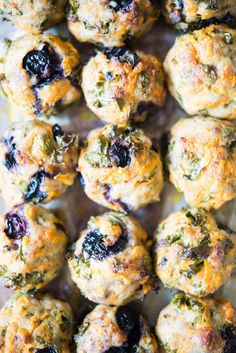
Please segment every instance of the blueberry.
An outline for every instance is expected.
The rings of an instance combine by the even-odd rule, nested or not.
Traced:
[[[40,349],[41,348],[36,349],[35,353],[58,353],[58,349],[53,345],[49,345],[51,346],[48,346],[44,348]]]
[[[135,327],[138,321],[138,325],[139,323],[139,319],[136,313],[132,312],[130,308],[126,307],[119,307],[116,313],[116,317],[117,323],[120,328],[126,335],[130,334]]]
[[[84,191],[85,189],[85,181],[80,171],[78,175],[78,176],[80,184],[83,189]]]
[[[114,244],[110,246],[106,246],[104,242],[104,236],[96,229],[94,230],[89,232],[86,236],[83,242],[82,247],[83,252],[84,252],[90,257],[88,258],[93,258],[98,260],[101,261],[105,259],[107,257],[120,252],[124,249],[128,241],[126,233],[124,231],[122,234],[119,238]]]
[[[16,213],[13,214],[9,213],[6,216],[6,227],[5,232],[7,236],[11,239],[19,239],[25,235],[27,234],[27,222],[25,218],[23,216]]]
[[[25,200],[29,202],[30,201],[32,201],[36,203],[44,201],[47,196],[47,193],[40,190],[41,186],[43,183],[46,177],[50,178],[50,174],[44,171],[45,170],[40,170],[32,176],[31,181],[28,186],[25,195]]]
[[[112,161],[119,167],[123,168],[130,164],[131,163],[131,159],[128,147],[124,145],[122,141],[117,141],[111,145],[109,149],[109,154],[111,161]]]
[[[4,165],[9,171],[16,167],[18,163],[16,162],[15,155],[15,151],[12,151],[8,153],[5,156]]]
[[[108,7],[116,12],[120,11],[124,11],[128,10],[129,6],[134,1],[132,0],[109,0],[109,4]]]
[[[16,167],[18,164],[15,158],[16,152],[16,146],[14,142],[13,144],[13,136],[8,139],[4,139],[4,141],[3,141],[7,147],[8,151],[8,153],[6,153],[4,162],[3,163],[4,165],[9,171]]]
[[[221,334],[222,338],[226,341],[223,351],[223,353],[235,353],[236,351],[236,327],[226,326],[222,329]]]
[[[139,58],[137,54],[126,48],[122,47],[122,48],[115,47],[113,48],[105,48],[104,52],[108,59],[116,58],[117,59],[121,62],[124,62],[128,64],[133,68],[138,64],[139,60]]]
[[[54,137],[55,141],[57,137],[61,137],[64,133],[61,128],[58,124],[54,124],[56,125],[53,125],[52,130]]]
[[[37,81],[36,85],[47,84],[51,82],[60,75],[62,75],[62,70],[60,66],[60,61],[58,57],[52,48],[46,43],[45,43],[42,49],[38,50],[33,50],[27,53],[25,57],[23,58],[23,62],[22,67],[26,70],[30,77],[36,77]]]

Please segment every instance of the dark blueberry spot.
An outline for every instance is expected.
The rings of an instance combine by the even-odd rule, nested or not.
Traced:
[[[109,0],[109,4],[108,7],[113,10],[117,12],[120,11],[127,11],[129,9],[129,5],[134,1],[132,0]]]
[[[78,175],[81,186],[83,189],[84,191],[85,189],[85,181],[81,173],[80,174],[80,171]]]
[[[121,307],[117,309],[116,316],[116,320],[118,325],[122,331],[126,334],[127,338],[126,342],[121,346],[113,347],[106,351],[106,353],[136,353],[139,346],[139,342],[141,337],[141,333],[140,316],[135,312],[129,308],[127,307]]]
[[[61,128],[58,124],[54,124],[56,125],[53,125],[52,130],[54,137],[55,141],[57,137],[61,137],[64,133]]]
[[[43,106],[41,100],[39,96],[38,88],[37,86],[33,86],[32,88],[32,92],[33,92],[35,98],[34,111],[37,116],[40,116],[43,110]]]
[[[36,81],[34,85],[37,86],[41,85],[48,84],[57,78],[62,75],[62,70],[60,65],[60,61],[58,57],[52,48],[46,43],[45,43],[41,50],[33,50],[28,53],[23,59],[23,67],[31,77],[35,77]]]
[[[18,164],[15,158],[16,152],[16,146],[14,142],[13,144],[13,136],[12,136],[8,139],[4,139],[3,141],[7,147],[8,151],[8,153],[6,153],[4,162],[3,163],[4,165],[9,171],[17,166]]]
[[[225,225],[219,222],[217,222],[217,224],[218,228],[225,231],[229,234],[235,234],[235,230],[234,232],[232,229]]]
[[[65,232],[65,227],[60,223],[55,223],[55,228],[56,226],[57,230],[64,232]]]
[[[116,242],[112,245],[110,246],[106,246],[104,242],[104,236],[97,230],[93,230],[87,234],[82,245],[83,252],[84,252],[91,258],[97,259],[101,261],[105,259],[107,257],[120,252],[124,249],[127,243],[128,239],[128,238],[125,232],[123,232]]]
[[[155,106],[155,104],[149,101],[142,101],[138,104],[137,111],[138,115],[142,115],[143,113],[151,111]]]
[[[105,75],[106,80],[110,81],[111,79],[112,81],[113,76],[111,72],[109,71],[107,71]]]
[[[196,21],[192,23],[188,26],[184,32],[188,31],[192,31],[207,27],[213,24],[217,25],[218,24],[225,24],[229,26],[233,24],[234,20],[234,17],[230,14],[228,13],[222,18],[213,17],[209,19]]]
[[[41,186],[43,183],[46,177],[50,178],[50,174],[44,171],[45,170],[40,170],[32,176],[31,181],[28,186],[25,195],[25,200],[28,201],[32,201],[36,203],[44,201],[47,196],[47,193],[40,190]]]
[[[10,171],[11,170],[17,166],[17,163],[15,157],[15,151],[10,151],[12,152],[7,153],[5,156],[4,166]]]
[[[221,335],[224,340],[226,341],[223,351],[223,353],[235,353],[236,351],[236,328],[234,327],[229,326],[225,326],[221,331]]]
[[[123,47],[121,48],[113,47],[115,48],[105,48],[104,52],[108,59],[116,58],[117,59],[121,62],[124,62],[128,64],[133,68],[138,64],[139,60],[139,58],[137,54],[128,49]]]
[[[119,167],[123,168],[130,164],[131,163],[131,159],[128,147],[124,145],[122,141],[117,141],[111,145],[109,149],[109,154],[111,161],[112,161]]]
[[[6,227],[5,232],[7,236],[11,239],[19,239],[22,237],[27,234],[27,222],[25,218],[21,215],[15,213],[15,214],[8,213],[6,216]]]
[[[168,262],[167,258],[164,257],[161,262],[161,266],[164,267],[165,267],[167,262]]]
[[[53,345],[51,345],[44,348],[42,348],[40,349],[41,348],[36,349],[35,353],[58,353],[58,349]]]

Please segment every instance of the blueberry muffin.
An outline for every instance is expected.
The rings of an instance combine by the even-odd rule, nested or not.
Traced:
[[[63,225],[59,219],[52,213],[41,207],[29,204],[24,204],[13,208],[10,212],[0,216],[0,275],[4,278],[7,287],[11,287],[26,291],[44,286],[56,276],[64,261],[64,255],[67,239]]]
[[[16,293],[8,300],[0,311],[0,353],[70,353],[71,351],[71,344],[73,332],[73,315],[70,307],[67,303],[54,299],[47,295],[35,298],[28,294]]]
[[[160,224],[155,234],[155,271],[166,287],[176,288],[189,294],[199,296],[206,296],[213,293],[230,278],[231,273],[236,266],[236,233],[217,224],[212,215],[203,209],[185,209],[181,211],[173,213]]]
[[[3,63],[0,81],[3,91],[17,108],[26,116],[33,118],[42,116],[45,117],[55,114],[67,106],[79,100],[81,94],[79,86],[80,74],[79,76],[80,66],[80,60],[77,50],[68,41],[56,36],[49,34],[42,34],[36,35],[28,34],[9,43],[6,55],[3,60]]]
[[[53,126],[38,120],[13,123],[9,129],[0,140],[0,187],[2,195],[7,202],[12,205],[19,204],[25,202],[32,202],[36,203],[43,202],[47,202],[58,197],[64,193],[69,186],[73,184],[77,174],[76,169],[79,153],[79,143],[77,134],[64,132],[57,124]]]
[[[111,307],[103,305],[98,305],[91,313],[86,316],[76,335],[77,353],[114,353],[118,352],[123,353],[138,352],[157,353],[158,351],[156,339],[145,322],[141,315],[140,315],[128,307]]]
[[[236,312],[231,303],[224,299],[199,299],[183,294],[177,294],[169,305],[161,311],[156,327],[156,333],[160,341],[162,353],[167,353],[171,352],[180,353],[232,353],[236,352]]]
[[[235,0],[215,0],[211,1],[205,0],[164,0],[164,15],[168,23],[175,25],[177,29],[185,31],[189,30],[198,29],[205,27],[214,23],[215,24],[223,23],[230,24],[234,22],[234,17],[236,13],[236,7]]]
[[[209,115],[215,117],[232,119],[236,119],[236,64],[235,60],[236,52],[236,30],[234,30],[222,25],[213,25],[179,37],[176,39],[175,43],[168,53],[164,63],[164,68],[166,72],[169,89],[171,93],[185,111],[190,115]]]
[[[193,207],[202,207],[207,209],[214,208],[218,208],[226,202],[236,197],[236,127],[234,123],[226,120],[221,120],[213,118],[195,117],[180,120],[171,128],[168,158],[170,177],[171,182],[175,185],[178,190],[184,193],[185,198],[188,204]]]
[[[0,0],[0,14],[3,19],[11,21],[16,27],[25,31],[32,33],[36,33],[51,27],[59,22],[63,19],[65,11],[66,0],[16,0],[12,1]]]
[[[88,107],[101,119],[109,123],[119,124],[136,121],[143,120],[147,114],[148,110],[156,106],[159,107],[164,104],[166,96],[166,92],[164,84],[164,73],[161,61],[155,56],[145,54],[139,51],[135,52],[129,50],[125,48],[108,48],[102,52],[98,52],[96,56],[91,58],[83,70],[82,75],[82,88]]]
[[[87,142],[81,152],[79,162],[79,170],[81,174],[81,182],[88,197],[99,204],[115,210],[135,210],[148,204],[159,200],[159,196],[163,186],[162,161],[157,145],[143,130],[134,128],[130,126],[116,125],[108,125],[99,130],[93,130],[90,134]]]
[[[81,42],[90,42],[106,46],[122,46],[127,39],[138,38],[146,34],[150,29],[158,16],[158,10],[154,8],[151,0],[89,0],[70,0],[69,3],[68,21],[69,29],[74,36]]]
[[[111,212],[95,217],[91,217],[89,221],[86,229],[82,231],[77,242],[73,244],[67,256],[69,266],[73,280],[84,295],[90,300],[99,304],[116,305],[121,305],[134,299],[134,298],[143,297],[151,288],[151,282],[150,278],[151,270],[151,260],[146,246],[147,234],[138,222],[134,218],[130,217],[123,213],[115,212]]]

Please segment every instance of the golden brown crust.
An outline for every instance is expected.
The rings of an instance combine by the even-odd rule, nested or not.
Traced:
[[[0,216],[0,262],[1,274],[4,279],[6,286],[26,291],[44,286],[57,275],[64,261],[64,256],[67,239],[63,226],[60,220],[53,214],[41,207],[29,204],[16,207],[6,214]]]
[[[80,99],[81,92],[78,86],[79,78],[79,67],[80,63],[78,51],[67,41],[63,40],[59,37],[49,34],[34,35],[28,34],[16,40],[11,43],[4,60],[1,84],[4,92],[17,108],[28,117],[33,118],[40,116],[48,116],[69,105]],[[45,72],[41,73],[46,77],[41,77],[37,74],[30,73],[26,66],[33,65],[36,67],[38,60],[41,64],[36,68],[40,72],[45,68]],[[33,56],[34,52],[34,57],[29,64],[25,59]],[[39,55],[43,56],[44,63],[40,62]]]
[[[113,348],[120,349],[122,345],[127,344],[127,336],[126,334],[119,325],[116,318],[117,313],[121,309],[127,310],[126,308],[110,307],[103,305],[98,305],[91,313],[86,316],[82,324],[79,328],[79,331],[76,337],[77,349],[77,353],[101,353],[106,352]],[[138,323],[134,322],[140,327],[135,327],[135,333],[138,341],[135,346],[135,349],[141,352],[148,353],[157,353],[158,349],[156,340],[143,318],[132,311],[128,311],[129,314],[134,314],[134,321],[136,316],[137,316]],[[139,335],[138,330],[140,330],[140,338]],[[129,316],[127,320],[131,320]]]
[[[75,169],[78,161],[79,153],[79,139],[77,134],[64,133],[59,126],[53,126],[38,120],[13,123],[0,142],[0,158],[1,162],[0,175],[2,188],[1,191],[4,198],[10,205],[20,204],[24,202],[47,202],[58,197],[64,193],[68,187],[73,184],[77,174]]]
[[[92,301],[103,304],[112,305],[121,305],[134,299],[135,298],[142,297],[150,291],[151,287],[150,277],[151,269],[151,260],[146,247],[147,234],[137,221],[133,218],[117,212],[110,212],[100,216],[90,218],[87,229],[81,232],[79,239],[74,245],[70,254],[68,262],[72,278],[84,295]]]
[[[168,84],[171,93],[177,100],[183,109],[190,115],[199,114],[197,115],[212,116],[220,118],[236,119],[236,69],[235,65],[236,45],[236,30],[220,25],[217,26],[213,25],[208,27],[177,38],[174,45],[167,54],[164,64],[164,68],[166,72]]]
[[[206,296],[214,292],[228,280],[236,264],[235,260],[236,254],[236,243],[235,234],[231,234],[218,227],[212,215],[202,209],[189,209],[173,213],[160,224],[155,234],[155,269],[157,274],[166,286],[176,288],[190,294],[198,296]]]
[[[63,353],[71,353],[70,345],[72,341],[73,327],[73,316],[69,304],[53,299],[47,295],[36,298],[26,294],[16,293],[8,300],[0,311],[0,353],[31,353],[39,350],[53,348]]]
[[[64,17],[65,11],[66,0],[17,0],[11,1],[0,0],[0,12],[2,17],[10,21],[18,28],[31,33],[36,33],[51,27],[61,21]]]
[[[235,124],[229,121],[216,119],[208,117],[193,117],[179,120],[171,129],[168,160],[171,181],[179,191],[183,192],[186,200],[189,205],[193,207],[202,207],[207,209],[214,208],[218,208],[226,202],[236,197],[236,150],[234,146],[234,142],[236,137],[236,131]]]
[[[183,294],[177,294],[169,305],[161,311],[156,327],[156,333],[159,339],[163,353],[171,352],[182,353],[192,353],[197,346],[198,353],[225,353],[224,347],[232,347],[233,342],[230,341],[235,334],[236,324],[236,312],[231,303],[223,299],[201,299],[194,297],[187,296]],[[226,333],[228,331],[228,337]]]
[[[149,0],[136,0],[130,1],[128,6],[125,9],[115,10],[111,8],[111,1],[107,0],[103,1],[99,0],[75,0],[77,1],[70,0],[70,10],[68,16],[68,21],[69,29],[74,36],[81,42],[90,42],[100,44],[102,44],[107,47],[122,46],[127,38],[133,37],[136,38],[145,35],[150,29],[158,16],[158,11],[153,6]]]
[[[135,210],[148,204],[159,200],[159,196],[163,186],[162,163],[160,154],[153,146],[152,140],[143,130],[121,125],[108,125],[99,130],[95,130],[90,133],[87,143],[81,152],[78,168],[83,178],[84,189],[89,198],[98,203],[112,209],[120,211],[130,209]],[[124,151],[121,154],[125,153],[126,157],[125,161],[120,161],[119,153],[117,151],[120,149]],[[123,162],[126,163],[123,165],[119,165]]]
[[[146,109],[152,105],[160,107],[164,104],[166,96],[166,92],[164,84],[164,75],[162,63],[158,58],[152,55],[147,55],[139,51],[133,52],[125,49],[120,55],[121,59],[115,55],[120,51],[114,51],[114,56],[106,55],[106,53],[98,52],[96,56],[92,58],[84,68],[82,74],[82,87],[88,107],[101,119],[109,123],[120,124],[144,119],[147,113]],[[130,56],[130,62],[122,60],[126,57]]]

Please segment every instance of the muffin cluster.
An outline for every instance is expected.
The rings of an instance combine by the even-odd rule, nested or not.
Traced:
[[[110,0],[0,1],[0,16],[27,33],[11,41],[6,41],[3,56],[0,61],[0,87],[19,115],[19,121],[13,123],[0,139],[0,191],[9,209],[0,216],[0,275],[7,287],[15,291],[0,311],[0,353],[236,353],[236,310],[230,302],[214,294],[228,282],[236,266],[236,231],[219,222],[211,211],[236,198],[236,62],[235,1],[204,0],[162,1],[162,11],[168,23],[182,30],[182,35],[177,37],[163,64],[159,58],[130,46],[130,40],[142,37],[151,29],[161,10],[153,0]],[[86,224],[71,243],[62,219],[50,211],[51,202],[66,194],[70,186],[80,183],[83,191],[89,199],[99,206],[99,214],[84,220]],[[164,173],[186,200],[186,207],[171,213],[160,223],[151,239],[141,224],[131,213],[159,201],[164,185]],[[167,93],[166,87],[189,116],[180,118],[169,130],[167,153],[158,144],[160,133],[150,133],[136,126],[165,105]],[[55,116],[72,104],[78,103],[82,93],[89,109],[107,125],[90,131],[86,139],[81,140],[78,134],[55,123]],[[45,294],[46,286],[59,275],[65,261],[75,288],[94,305],[76,321],[69,304]],[[155,334],[140,314],[129,303],[141,299],[157,288],[157,283],[178,292],[157,318]],[[97,45],[96,54],[82,64],[76,46],[60,36],[41,32],[60,22],[64,17],[67,21],[69,31],[79,41]],[[110,210],[103,212],[104,206]]]

